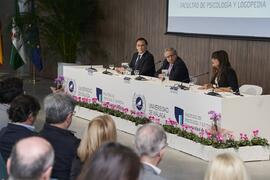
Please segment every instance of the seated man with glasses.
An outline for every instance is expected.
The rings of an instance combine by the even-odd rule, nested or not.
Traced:
[[[164,50],[164,55],[166,59],[163,61],[163,65],[162,66],[156,73],[156,77],[159,77],[160,79],[164,78],[162,72],[162,70],[166,69],[168,73],[169,80],[171,80],[183,82],[188,83],[190,82],[188,69],[187,68],[183,60],[177,55],[177,51],[173,48],[168,48]]]
[[[72,117],[74,113],[75,106],[75,102],[72,97],[66,94],[60,93],[54,93],[47,96],[44,100],[44,107],[46,118],[46,122],[41,132],[40,131],[41,136],[50,142],[54,149],[55,153],[55,162],[52,173],[52,177],[60,180],[64,180],[69,179],[71,169],[72,161],[76,154],[77,148],[80,142],[80,140],[74,136],[74,134],[70,131],[68,129],[72,122]]]

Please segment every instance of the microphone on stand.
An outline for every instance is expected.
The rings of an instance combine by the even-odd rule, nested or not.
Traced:
[[[155,61],[154,65],[158,65],[160,63],[164,61],[160,60],[156,62]]]
[[[205,93],[208,95],[213,96],[222,97],[220,94],[215,92],[215,90],[217,86],[216,84],[213,84],[213,87],[211,92]]]
[[[209,70],[208,72],[205,72],[194,76],[190,76],[190,77],[183,80],[182,80],[180,85],[179,86],[180,89],[188,90],[189,88],[183,85],[183,82],[190,80],[190,79],[199,77],[209,74]]]
[[[112,75],[114,74],[109,71],[108,70],[108,65],[105,65],[105,71],[102,72],[103,74]]]
[[[93,72],[97,72],[97,69],[92,67],[92,65],[91,63],[89,68],[87,68],[88,72],[89,70]]]
[[[190,77],[193,78],[194,78],[202,76],[209,74],[209,70],[208,72],[203,73],[193,76]]]

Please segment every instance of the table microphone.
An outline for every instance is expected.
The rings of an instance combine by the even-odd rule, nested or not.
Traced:
[[[164,61],[160,60],[154,63],[156,65]]]
[[[112,75],[114,74],[112,73],[110,71],[109,72],[107,67],[109,66],[106,66],[105,71],[102,72],[103,74]]]
[[[193,78],[203,76],[209,74],[209,70],[208,72],[203,73],[193,76],[190,77]]]
[[[93,71],[91,72],[97,72],[97,69],[92,67],[92,65],[91,63],[89,68],[86,69]]]
[[[179,86],[180,89],[188,90],[189,88],[183,85],[183,81],[184,82],[189,80],[190,82],[190,78],[194,78],[203,76],[209,74],[209,70],[208,72],[203,73],[193,76],[192,76],[181,81],[181,84]]]

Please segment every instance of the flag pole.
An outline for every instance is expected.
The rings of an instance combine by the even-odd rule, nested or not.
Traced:
[[[32,68],[32,82],[34,86],[36,83],[36,70],[33,64],[31,64]]]

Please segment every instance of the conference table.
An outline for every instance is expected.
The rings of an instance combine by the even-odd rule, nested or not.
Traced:
[[[219,93],[219,96],[214,96],[208,95],[209,90],[201,90],[198,85],[188,84],[168,80],[162,81],[157,78],[144,76],[145,80],[136,80],[137,76],[120,74],[112,70],[106,70],[101,67],[96,67],[97,72],[93,71],[90,66],[63,66],[63,75],[65,79],[65,88],[67,92],[77,99],[91,99],[96,98],[99,102],[106,103],[106,102],[126,108],[130,111],[138,112],[147,117],[151,116],[158,120],[162,124],[172,120],[176,121],[180,125],[185,124],[194,127],[194,131],[198,132],[204,129],[209,129],[212,125],[212,120],[210,120],[208,112],[213,111],[221,114],[221,119],[218,123],[219,126],[228,131],[232,131],[237,138],[241,132],[251,135],[253,130],[259,129],[259,135],[270,140],[270,128],[269,124],[270,118],[270,95],[262,95],[258,96],[244,95],[239,96],[232,93]],[[104,71],[110,73],[104,75]]]

